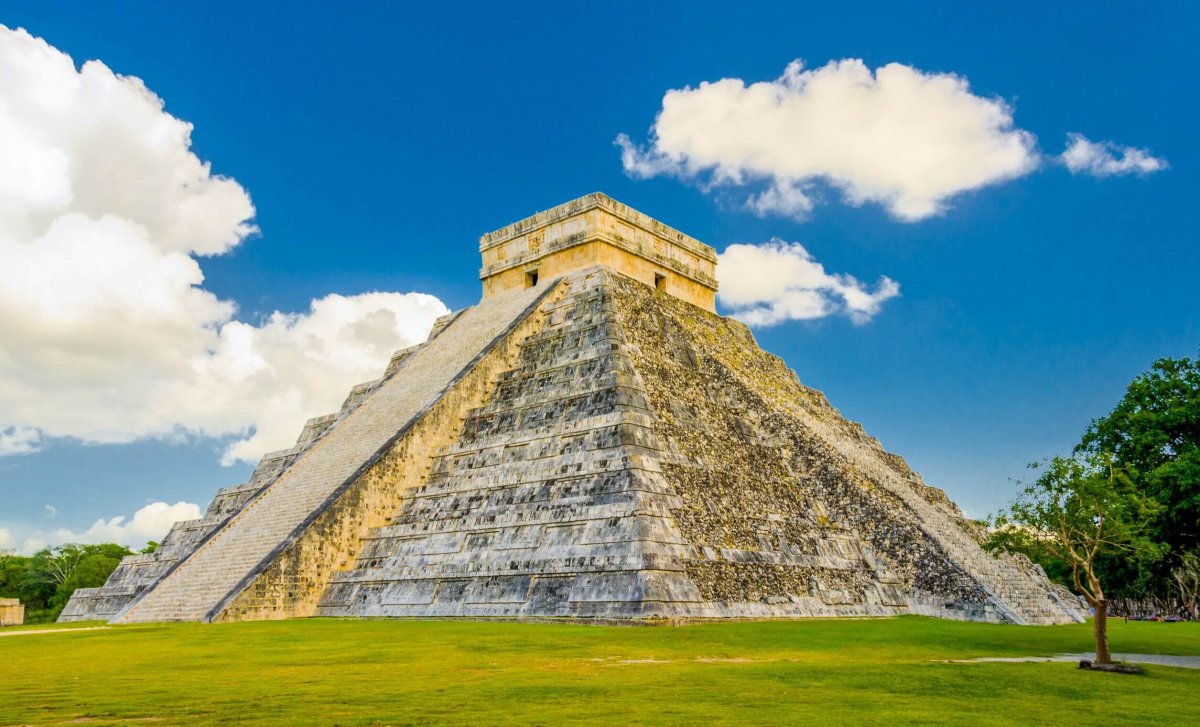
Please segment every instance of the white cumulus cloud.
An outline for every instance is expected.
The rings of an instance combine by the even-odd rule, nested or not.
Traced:
[[[379,292],[352,296],[330,295],[313,302],[310,312],[302,315],[275,313],[259,327],[233,321],[222,328],[217,353],[202,360],[197,375],[197,398],[215,392],[219,399],[207,407],[221,418],[221,411],[239,411],[244,421],[252,418],[258,426],[253,436],[234,444],[225,454],[226,463],[237,459],[253,462],[265,452],[292,444],[307,417],[336,411],[354,384],[377,378],[396,349],[424,340],[434,320],[449,311],[436,297],[415,293],[403,294]],[[273,392],[264,398],[261,391]],[[219,421],[213,429],[223,428]]]
[[[1072,133],[1068,135],[1068,145],[1058,159],[1074,174],[1084,174],[1100,177],[1134,174],[1145,175],[1164,170],[1169,166],[1165,159],[1153,156],[1148,150],[1125,146],[1121,146],[1109,141],[1093,142],[1081,134]]]
[[[77,532],[66,529],[56,529],[49,534],[56,543],[102,543],[113,542],[133,547],[140,547],[150,540],[161,540],[174,522],[201,518],[201,509],[197,504],[180,501],[173,504],[159,501],[150,503],[136,511],[131,517],[117,516],[107,519],[98,519],[86,530]]]
[[[809,320],[834,315],[847,315],[856,325],[865,323],[878,313],[883,303],[901,294],[899,284],[886,276],[881,276],[872,288],[850,275],[828,273],[800,243],[790,243],[777,239],[765,244],[733,244],[720,253],[717,269],[719,287],[718,298],[723,305],[731,309],[733,316],[751,326],[771,326],[791,320]]]
[[[928,73],[896,62],[871,71],[861,60],[847,59],[809,70],[794,60],[777,80],[749,84],[735,77],[666,92],[646,146],[636,146],[624,133],[617,139],[626,173],[636,177],[672,175],[715,189],[765,184],[765,191],[748,197],[747,206],[761,214],[771,213],[803,218],[814,208],[809,186],[819,181],[838,189],[849,204],[879,203],[898,219],[912,221],[938,214],[952,196],[1021,176],[1038,167],[1039,157],[1033,135],[1014,126],[1011,107],[1002,100],[974,95],[964,77],[946,73]]]
[[[783,184],[773,184],[760,193],[750,196],[745,206],[761,217],[773,214],[801,219],[807,218],[816,204],[811,195],[811,185]]]
[[[253,460],[266,451],[290,446],[306,418],[335,410],[352,385],[379,375],[393,350],[421,341],[446,306],[432,296],[412,292],[322,296],[304,313],[276,313],[263,320],[239,320],[235,304],[204,289],[203,257],[228,253],[255,232],[250,195],[234,180],[217,174],[191,150],[191,125],[165,112],[163,102],[137,78],[117,74],[97,60],[77,68],[70,57],[24,31],[0,27],[0,332],[0,456],[32,452],[56,436],[103,444],[189,434],[240,437],[226,453],[226,460]]]
[[[181,501],[173,504],[157,501],[145,505],[128,517],[121,515],[108,518],[99,518],[86,529],[74,530],[67,528],[44,529],[21,523],[12,523],[0,528],[0,551],[16,551],[22,554],[30,554],[45,547],[70,543],[83,544],[116,543],[138,550],[149,541],[161,541],[174,522],[200,518],[203,513],[197,504]]]
[[[32,453],[38,450],[41,437],[37,429],[21,426],[9,426],[0,429],[0,457]]]

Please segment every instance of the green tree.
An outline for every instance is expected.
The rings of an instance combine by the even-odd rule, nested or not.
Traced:
[[[19,598],[26,607],[27,611],[34,612],[45,608],[49,598],[53,596],[54,589],[53,584],[42,581],[32,567],[32,558],[9,554],[0,556],[0,597]]]
[[[0,597],[19,598],[26,608],[26,620],[31,623],[43,620],[42,614],[49,608],[48,604],[55,591],[55,584],[47,578],[44,572],[31,556],[0,555]]]
[[[1098,557],[1106,553],[1151,553],[1159,547],[1144,534],[1158,506],[1134,486],[1125,470],[1115,465],[1107,454],[1088,457],[1056,457],[1044,463],[1030,466],[1042,472],[1032,483],[1024,484],[1006,511],[1001,512],[994,520],[996,529],[1018,531],[1025,542],[1036,542],[1045,552],[1064,562],[1070,569],[1072,584],[1095,611],[1094,630],[1097,663],[1111,663],[1107,626],[1108,601],[1100,575],[1096,568]]]
[[[1060,557],[1044,542],[1036,537],[1026,529],[1010,525],[992,528],[982,546],[988,551],[1005,551],[1023,554],[1042,567],[1049,579],[1068,588],[1074,588],[1072,570],[1065,560]]]
[[[1200,360],[1162,358],[1131,382],[1119,403],[1108,415],[1093,422],[1076,448],[1076,453],[1094,456],[1102,452],[1111,453],[1115,465],[1127,471],[1138,489],[1161,505],[1148,533],[1151,538],[1168,546],[1170,555],[1165,559],[1112,557],[1103,558],[1099,567],[1109,583],[1132,595],[1169,590],[1172,584],[1170,574],[1184,554],[1200,549]]]
[[[1200,609],[1198,605],[1200,601],[1200,551],[1193,551],[1184,554],[1171,574],[1172,578],[1175,582],[1179,593],[1187,609],[1190,618],[1200,618]]]
[[[41,550],[31,556],[0,555],[0,597],[18,597],[26,607],[26,620],[31,623],[55,620],[76,588],[102,586],[125,555],[133,554],[126,546],[108,543],[95,545],[69,544]]]

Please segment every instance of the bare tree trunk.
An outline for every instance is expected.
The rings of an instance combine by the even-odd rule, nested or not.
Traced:
[[[1096,647],[1096,664],[1111,664],[1112,660],[1107,633],[1107,614],[1108,602],[1102,598],[1095,601],[1094,632]]]

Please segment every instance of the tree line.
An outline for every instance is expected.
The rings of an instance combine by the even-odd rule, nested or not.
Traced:
[[[1160,601],[1166,595],[1177,597],[1183,612],[1169,615],[1199,618],[1200,578],[1200,360],[1162,358],[1133,380],[1113,411],[1092,422],[1070,454],[1030,465],[1038,474],[1022,487],[1008,507],[992,518],[988,548],[1023,553],[1044,568],[1048,576],[1084,596],[1093,610],[1098,662],[1110,662],[1106,621],[1112,599]]]
[[[124,557],[135,553],[124,545],[108,544],[69,544],[45,548],[29,556],[0,553],[0,598],[18,598],[25,605],[25,623],[45,623],[55,621],[76,589],[102,586]],[[157,547],[157,543],[151,541],[139,553],[152,553]]]

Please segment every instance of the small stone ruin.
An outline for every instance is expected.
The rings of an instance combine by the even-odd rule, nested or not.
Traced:
[[[11,598],[0,598],[0,627],[11,626],[18,626],[24,624],[24,608],[19,599]]]

